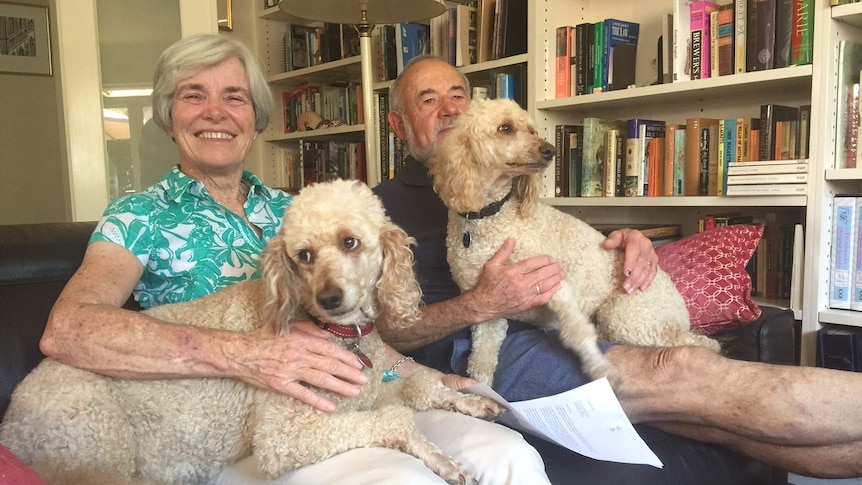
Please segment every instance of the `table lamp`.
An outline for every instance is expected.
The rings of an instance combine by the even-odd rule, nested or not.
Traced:
[[[295,17],[315,21],[355,25],[359,33],[361,60],[361,76],[365,126],[366,167],[369,184],[383,179],[379,172],[380,160],[373,160],[374,151],[371,142],[376,134],[376,127],[372,125],[372,85],[374,81],[371,62],[372,56],[371,33],[375,25],[423,20],[438,16],[446,11],[446,6],[436,0],[281,0],[278,5],[281,10]]]

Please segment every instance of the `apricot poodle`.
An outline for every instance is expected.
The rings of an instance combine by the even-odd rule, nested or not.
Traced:
[[[609,251],[600,247],[605,237],[589,225],[538,200],[541,174],[549,165],[555,153],[554,146],[539,137],[528,114],[511,100],[476,100],[439,141],[435,156],[429,165],[436,191],[449,209],[447,236],[448,259],[454,279],[464,292],[474,287],[485,263],[501,246],[506,238],[513,238],[516,247],[511,259],[517,261],[536,255],[547,254],[559,261],[567,274],[562,286],[549,303],[513,318],[544,327],[557,328],[563,344],[579,357],[584,373],[593,379],[607,377],[614,387],[621,383],[617,372],[596,344],[599,339],[620,343],[651,346],[697,345],[716,350],[720,347],[714,340],[691,332],[688,313],[683,300],[668,275],[660,269],[648,290],[628,294],[621,290],[624,275],[622,251]],[[499,349],[506,335],[506,319],[497,319],[472,326],[473,346],[468,365],[470,377],[491,384],[496,367]]]
[[[323,413],[287,396],[253,388],[235,379],[209,378],[138,381],[116,380],[46,359],[17,388],[0,430],[0,441],[53,483],[100,484],[146,483],[201,484],[225,466],[251,454],[269,478],[357,447],[389,447],[416,456],[449,483],[473,483],[468,471],[436,447],[414,427],[413,414],[416,410],[446,409],[488,419],[503,411],[491,400],[457,392],[442,385],[439,374],[424,371],[383,384],[381,377],[386,365],[382,341],[374,328],[376,318],[408,326],[416,321],[420,291],[413,274],[411,239],[386,216],[380,202],[363,183],[338,180],[306,187],[290,204],[280,233],[270,241],[261,258],[261,279],[232,286],[199,300],[156,307],[146,313],[168,321],[241,332],[259,329],[284,335],[291,320],[311,318],[334,334],[334,341],[366,358],[369,381],[358,398],[350,399],[317,390],[338,404],[336,413]]]

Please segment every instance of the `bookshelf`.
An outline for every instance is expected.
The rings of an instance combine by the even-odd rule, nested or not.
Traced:
[[[831,240],[833,200],[836,195],[862,195],[862,169],[837,168],[841,154],[831,142],[842,127],[837,115],[839,100],[835,81],[838,77],[839,53],[838,44],[845,40],[862,43],[862,3],[853,3],[830,7],[821,7],[816,14],[822,14],[822,20],[817,21],[818,30],[815,36],[815,52],[824,60],[816,67],[815,78],[822,89],[814,91],[822,100],[824,108],[821,117],[822,125],[819,129],[826,141],[821,148],[823,177],[816,181],[815,197],[809,202],[809,216],[815,229],[810,235],[814,250],[808,251],[806,263],[815,269],[811,272],[806,271],[806,280],[805,297],[806,307],[803,321],[804,337],[811,340],[810,347],[814,347],[813,334],[822,324],[842,325],[853,327],[862,327],[862,312],[829,308],[829,277],[831,261]],[[862,66],[854,66],[858,70]]]
[[[757,117],[760,104],[811,105],[809,173],[806,196],[712,197],[556,198],[547,196],[554,193],[553,169],[546,171],[543,200],[590,223],[635,224],[681,224],[685,235],[695,232],[697,219],[711,213],[735,211],[761,218],[773,213],[782,220],[805,225],[805,241],[803,307],[795,313],[803,322],[802,363],[813,366],[817,330],[823,323],[862,327],[862,312],[830,310],[828,300],[832,198],[838,194],[862,195],[862,169],[835,169],[835,144],[837,100],[835,89],[838,41],[846,39],[862,42],[862,4],[858,3],[829,7],[828,2],[812,0],[814,23],[813,60],[812,64],[666,84],[646,85],[648,80],[658,77],[654,64],[656,40],[662,32],[662,17],[673,10],[674,0],[657,0],[645,8],[642,0],[619,0],[612,2],[595,2],[587,0],[527,0],[527,54],[461,67],[470,80],[491,70],[525,64],[528,82],[525,105],[545,138],[553,141],[555,125],[581,123],[585,117],[636,118],[664,120],[670,123],[682,123],[688,117]],[[641,24],[635,72],[636,88],[555,99],[554,86],[554,35],[557,26],[599,21],[608,18],[629,20]],[[329,65],[317,66],[292,73],[270,72],[270,82],[276,91],[307,81],[318,82],[336,78],[358,78],[358,60],[346,59]],[[265,62],[279,61],[284,23],[290,21],[282,11],[257,7],[258,51]],[[308,133],[314,137],[364,137],[362,127],[354,126]],[[296,135],[271,132],[264,135],[266,148],[296,145]],[[386,91],[392,81],[374,83],[374,92]],[[273,155],[263,150],[264,172]],[[786,301],[768,301],[771,305],[786,306]],[[271,181],[271,174],[264,173],[264,180]]]
[[[788,224],[802,223],[806,228],[806,255],[802,309],[794,312],[804,324],[803,361],[813,365],[815,332],[820,323],[818,314],[825,309],[827,285],[818,255],[828,250],[825,225],[832,208],[822,190],[828,176],[837,184],[851,185],[857,178],[852,174],[826,171],[835,155],[827,151],[835,138],[825,125],[834,111],[834,100],[827,97],[830,75],[823,61],[832,57],[835,40],[828,38],[823,26],[831,17],[825,2],[814,2],[815,60],[810,64],[664,84],[648,84],[660,75],[652,64],[657,56],[656,42],[662,31],[662,17],[673,11],[674,0],[659,0],[646,8],[637,0],[602,2],[555,0],[536,0],[529,3],[529,26],[536,33],[529,36],[529,64],[545,68],[532,70],[530,81],[531,111],[540,131],[547,140],[553,140],[555,126],[559,124],[581,124],[586,117],[626,119],[641,118],[684,124],[686,119],[696,117],[717,118],[758,117],[760,104],[812,105],[812,120],[807,195],[795,196],[717,197],[554,197],[554,170],[545,172],[543,200],[590,223],[610,222],[625,224],[652,223],[681,223],[684,235],[696,232],[696,220],[708,213],[739,212],[759,220],[774,216]],[[636,88],[559,98],[555,98],[554,37],[556,27],[603,20],[608,17],[640,23],[640,30],[635,75]],[[862,10],[855,4],[842,7],[853,7],[854,14],[846,13],[847,18],[862,19]],[[764,304],[787,307],[790,301],[770,300]]]

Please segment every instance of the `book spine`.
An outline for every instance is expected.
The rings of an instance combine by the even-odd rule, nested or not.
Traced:
[[[639,188],[642,185],[639,174],[640,170],[640,163],[637,155],[640,151],[638,146],[640,142],[639,136],[636,134],[632,137],[632,128],[630,124],[625,146],[625,177],[624,181],[625,191],[625,196],[630,197],[640,196]],[[635,127],[635,133],[637,133],[637,128]]]
[[[734,12],[731,5],[727,5],[719,8],[717,16],[718,25],[717,28],[717,70],[712,74],[720,76],[729,75],[735,73],[734,58]]]
[[[569,141],[567,147],[567,156],[569,176],[569,192],[566,196],[573,197],[577,197],[581,196],[582,161],[583,153],[583,126],[576,126],[574,132],[569,134]]]
[[[691,46],[691,79],[705,79],[710,77],[710,15],[712,11],[716,10],[716,4],[709,2],[700,1],[692,3],[690,14]]]
[[[808,163],[792,163],[772,165],[750,165],[757,162],[743,162],[740,164],[729,164],[727,171],[728,176],[733,175],[788,174],[808,173]]]
[[[775,64],[775,22],[776,4],[777,0],[755,0],[756,17],[755,40],[755,50],[756,54],[753,58],[753,62],[752,70],[759,71],[772,69]]]
[[[803,183],[801,184],[762,184],[740,185],[728,185],[725,196],[757,196],[780,195],[807,195],[807,184]]]
[[[734,0],[734,60],[733,64],[735,73],[742,73],[746,72],[746,51],[747,29],[747,8],[748,4],[746,0]]]
[[[603,73],[603,55],[605,42],[604,37],[604,21],[594,23],[594,44],[593,67],[592,92],[602,92],[603,81],[602,77]]]
[[[728,185],[747,184],[772,184],[795,183],[804,183],[808,181],[808,173],[780,173],[776,174],[760,174],[738,175],[729,175],[727,181]]]
[[[577,52],[575,53],[576,75],[574,80],[575,86],[575,95],[582,95],[587,93],[587,63],[589,55],[589,50],[587,29],[592,27],[590,24],[581,23],[575,27],[575,43]]]
[[[792,65],[791,57],[792,55],[793,19],[794,14],[793,9],[793,4],[794,0],[776,0],[775,21],[774,63],[773,68],[780,68]]]
[[[673,82],[690,80],[690,48],[691,30],[689,25],[690,15],[691,0],[674,0],[673,9]]]
[[[856,202],[854,197],[835,197],[833,203],[832,240],[832,249],[829,285],[829,304],[831,308],[840,309],[850,309],[851,270],[853,266],[853,237],[854,231]]]
[[[673,196],[685,196],[686,166],[685,160],[686,154],[686,145],[687,141],[686,136],[687,128],[683,127],[682,129],[677,130],[675,134],[674,147],[673,174]]]
[[[846,97],[845,110],[845,118],[844,154],[840,168],[855,168],[858,154],[859,156],[858,144],[859,140],[860,108],[860,83],[854,83],[848,86]]]
[[[852,243],[851,247],[854,252],[854,261],[853,272],[851,276],[852,290],[850,297],[850,310],[862,311],[862,197],[855,197],[855,230],[852,239]]]
[[[625,176],[624,172],[626,160],[625,159],[626,155],[625,151],[626,137],[620,132],[616,138],[616,157],[615,166],[614,189],[614,196],[621,197],[625,197]]]
[[[710,76],[715,77],[719,75],[719,55],[718,48],[719,32],[718,34],[719,27],[718,16],[720,11],[716,10],[709,13],[709,25],[710,33],[709,42]]]
[[[813,33],[812,28],[813,24],[812,19],[812,0],[793,0],[793,21],[792,38],[791,42],[792,50],[791,62],[795,65],[801,65],[812,63]]]
[[[603,195],[607,197],[614,197],[616,194],[616,179],[617,169],[616,165],[617,157],[617,141],[621,135],[619,130],[611,129],[607,133],[605,139],[605,151],[603,173]]]
[[[555,184],[554,187],[554,196],[559,197],[563,196],[563,184],[562,182],[565,165],[563,141],[564,131],[564,125],[555,125],[555,149],[556,149],[554,177]]]
[[[561,26],[556,29],[556,60],[555,83],[555,94],[556,98],[564,98],[570,96],[571,90],[571,65],[570,67],[571,55],[570,49],[571,43],[571,26]]]

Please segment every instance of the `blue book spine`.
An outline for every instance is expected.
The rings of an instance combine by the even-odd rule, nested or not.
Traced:
[[[604,38],[601,65],[602,70],[601,79],[603,92],[610,91],[609,80],[609,70],[613,50],[617,45],[623,44],[637,47],[639,32],[639,24],[632,22],[614,19],[605,19],[603,31]]]
[[[830,308],[845,309],[850,309],[851,273],[853,255],[853,239],[855,218],[855,197],[835,197],[833,216],[832,267],[830,273]]]

